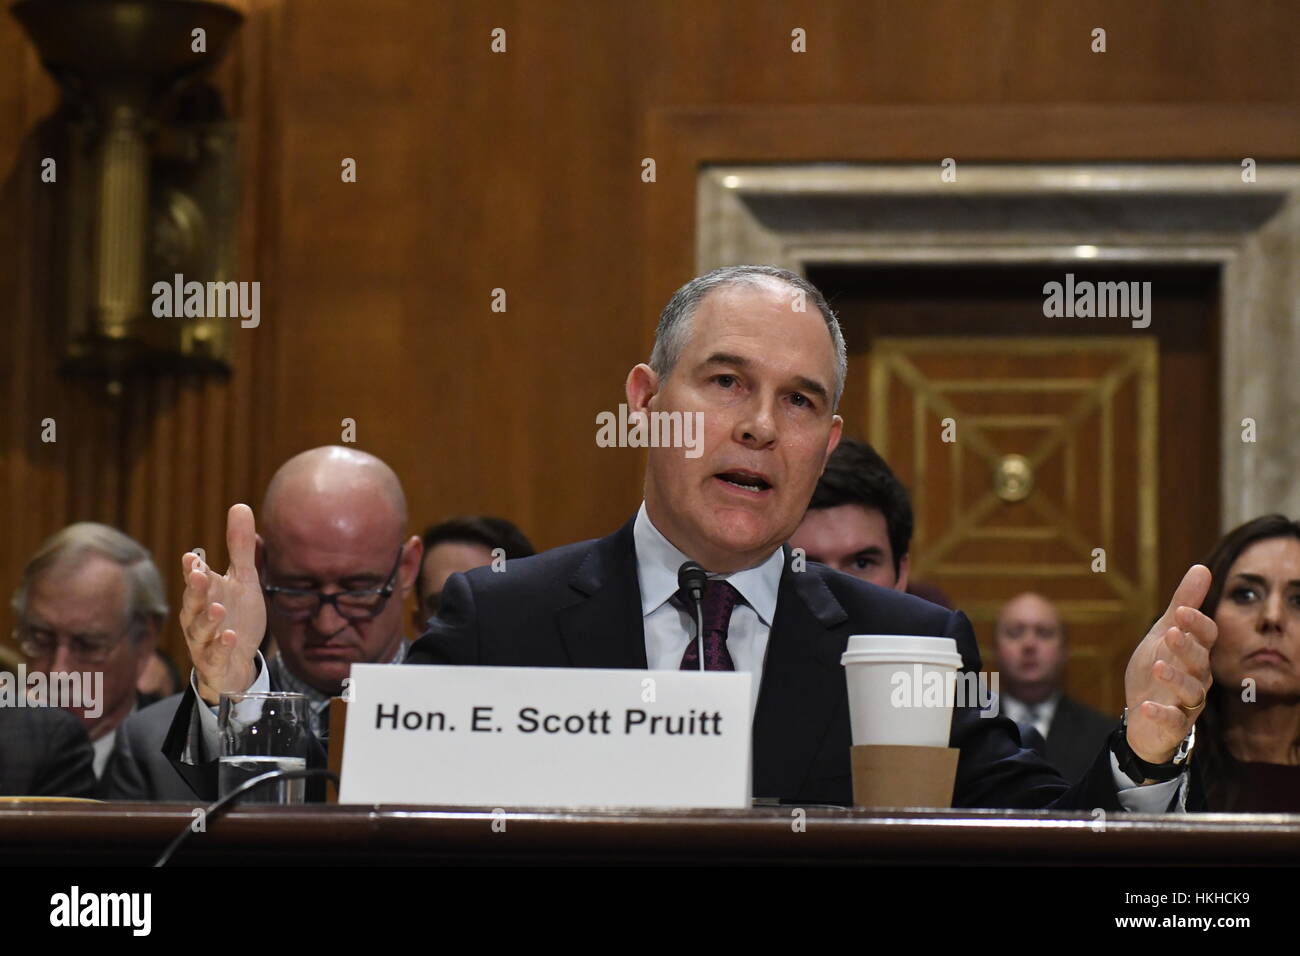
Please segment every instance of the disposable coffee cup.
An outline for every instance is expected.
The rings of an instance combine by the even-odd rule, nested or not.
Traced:
[[[953,638],[895,635],[852,635],[841,659],[846,675],[853,746],[948,747],[950,735],[956,676],[963,663]]]

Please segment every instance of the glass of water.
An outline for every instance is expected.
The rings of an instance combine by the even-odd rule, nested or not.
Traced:
[[[306,768],[310,727],[308,701],[305,695],[294,693],[223,693],[220,698],[218,719],[221,741],[219,761],[219,794],[222,798],[248,780],[273,770],[300,770]],[[305,801],[305,779],[266,781],[238,797],[239,803],[301,804]]]

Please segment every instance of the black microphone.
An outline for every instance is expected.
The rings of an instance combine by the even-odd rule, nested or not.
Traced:
[[[688,560],[681,565],[678,572],[679,589],[694,604],[696,625],[695,639],[699,661],[699,670],[704,671],[704,652],[702,642],[703,625],[702,618],[702,599],[707,579],[707,573],[698,563]]]

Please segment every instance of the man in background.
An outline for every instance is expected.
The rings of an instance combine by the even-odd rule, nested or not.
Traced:
[[[905,592],[908,582],[908,551],[913,529],[913,514],[908,493],[879,454],[867,443],[844,438],[832,453],[815,488],[808,509],[790,541],[791,547],[802,548],[808,561],[814,561],[880,586]]]
[[[68,678],[50,679],[50,675],[79,675],[81,701],[50,701],[79,716],[93,746],[95,777],[103,776],[120,725],[135,711],[155,700],[138,694],[136,685],[153,655],[168,609],[161,577],[147,550],[120,530],[95,522],[78,522],[59,531],[46,540],[26,564],[12,602],[15,611],[19,646],[29,659],[28,672],[43,674],[50,687],[70,687]]]
[[[256,569],[247,569],[262,582],[255,647],[269,630],[280,652],[268,665],[260,653],[253,658],[261,684],[255,689],[304,693],[308,699],[315,733],[309,765],[324,766],[329,698],[339,695],[353,664],[401,662],[409,643],[403,635],[404,603],[413,588],[422,553],[421,539],[406,534],[408,517],[404,491],[393,469],[375,456],[342,446],[308,450],[290,459],[271,477],[262,504],[262,534],[238,547],[255,555]],[[172,800],[215,799],[218,746],[216,715],[219,693],[192,675],[184,692],[147,709],[127,723],[113,764],[108,795],[111,799]],[[203,587],[202,561],[191,552],[182,561],[189,590],[180,615],[183,630],[218,597]],[[308,796],[324,794],[314,781],[308,784]]]
[[[1035,728],[1042,741],[1025,734],[1027,741],[1071,782],[1081,779],[1115,722],[1063,693],[1064,672],[1068,654],[1066,629],[1058,611],[1052,602],[1037,593],[1027,592],[1010,599],[1000,610],[995,627],[995,652],[999,676],[1001,705],[1006,715],[1020,725]]]
[[[518,527],[506,519],[492,516],[459,516],[429,527],[422,536],[423,554],[416,586],[416,606],[412,616],[413,634],[423,633],[430,618],[438,613],[444,584],[451,575],[494,563],[533,555],[535,551],[529,540]]]

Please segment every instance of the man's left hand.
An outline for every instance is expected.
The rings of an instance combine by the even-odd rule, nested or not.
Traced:
[[[1211,574],[1204,565],[1193,565],[1177,588],[1165,613],[1155,624],[1135,650],[1126,669],[1127,736],[1129,747],[1144,761],[1154,764],[1168,763],[1204,708],[1207,694],[1212,682],[1209,660],[1210,652],[1217,638],[1217,627],[1213,620],[1198,610],[1210,588]]]

